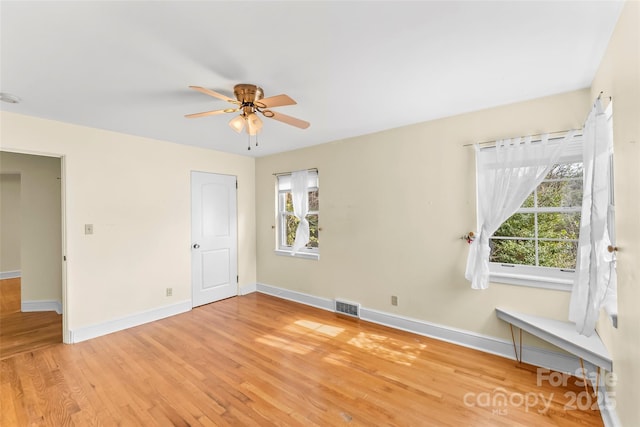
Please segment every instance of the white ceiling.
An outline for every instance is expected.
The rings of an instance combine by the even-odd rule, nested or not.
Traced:
[[[257,157],[494,106],[589,87],[620,13],[621,1],[323,1],[196,1],[19,2],[1,1],[1,90],[21,97],[21,104],[1,104],[3,110],[93,127]],[[189,89],[189,85],[203,86],[231,96],[234,83],[259,84],[268,96],[286,93],[299,103],[276,110],[312,122],[305,131],[266,118],[259,147],[247,152],[247,134],[238,135],[226,125],[233,115],[186,119],[185,114],[224,108],[230,104]]]

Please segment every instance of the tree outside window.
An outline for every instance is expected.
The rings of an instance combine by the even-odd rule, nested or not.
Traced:
[[[525,201],[519,210],[500,226],[490,240],[491,252],[490,261],[494,263],[546,267],[561,269],[575,269],[576,265],[582,198],[582,179],[583,169],[582,162],[558,164],[554,166],[543,181]]]

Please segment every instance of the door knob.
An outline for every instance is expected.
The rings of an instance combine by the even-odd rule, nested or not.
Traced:
[[[196,244],[193,244],[193,248],[196,249],[200,248],[200,245],[198,243],[194,243]]]

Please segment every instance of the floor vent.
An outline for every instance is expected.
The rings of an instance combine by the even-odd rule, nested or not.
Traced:
[[[335,300],[335,310],[337,313],[344,314],[350,316],[359,318],[360,304],[344,301],[339,300]]]

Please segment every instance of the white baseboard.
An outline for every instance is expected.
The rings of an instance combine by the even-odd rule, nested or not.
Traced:
[[[604,397],[604,405],[600,409],[601,416],[605,427],[623,427],[620,420],[615,409],[615,402],[611,402],[605,392]]]
[[[246,295],[257,291],[257,284],[255,283],[251,283],[253,284],[243,285],[245,286],[240,286],[239,291],[239,295]]]
[[[0,279],[6,279],[17,278],[21,277],[21,270],[15,270],[11,271],[4,271],[0,272]]]
[[[192,309],[192,303],[190,299],[170,305],[161,307],[112,320],[102,323],[70,330],[68,343],[76,343],[133,327],[189,311]]]
[[[300,303],[329,311],[334,311],[334,304],[333,300],[286,289],[260,283],[257,283],[256,287],[258,292],[278,297],[284,299]]]
[[[35,312],[50,311],[54,311],[58,314],[62,314],[62,305],[60,301],[52,300],[36,300],[28,301],[21,301],[21,312]]]

